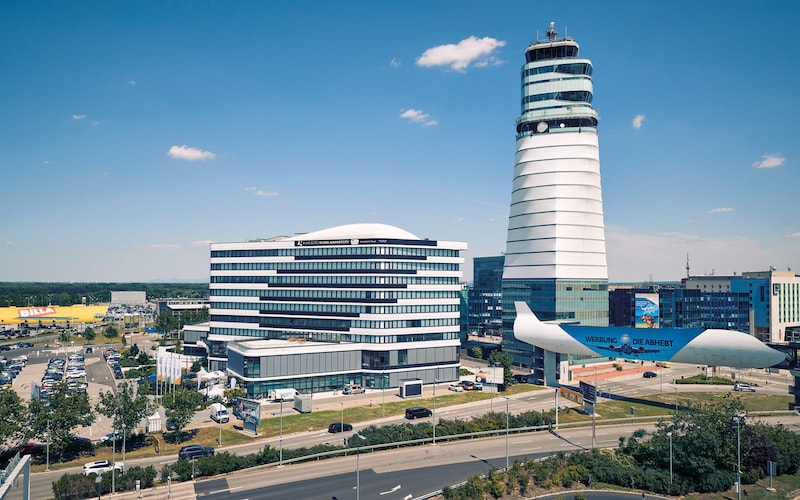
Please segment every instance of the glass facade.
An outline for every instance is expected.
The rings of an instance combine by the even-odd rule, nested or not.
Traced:
[[[253,397],[274,388],[288,387],[315,392],[339,388],[346,383],[368,384],[368,371],[400,369],[399,361],[389,359],[394,345],[445,342],[454,346],[448,359],[435,362],[453,367],[458,365],[457,348],[462,327],[463,291],[460,254],[467,244],[412,238],[410,234],[390,226],[357,224],[289,238],[283,237],[260,241],[211,244],[209,333],[217,339],[221,336],[385,346],[381,351],[360,353],[360,347],[353,346],[360,361],[349,367],[334,364],[329,369],[337,374],[319,374],[311,363],[300,377],[292,371],[274,372],[270,355],[257,359],[229,357],[227,369],[241,379]]]

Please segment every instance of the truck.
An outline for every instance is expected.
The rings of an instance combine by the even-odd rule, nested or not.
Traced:
[[[227,423],[229,420],[229,415],[227,409],[223,404],[219,403],[214,403],[210,405],[210,416],[213,421],[220,423]]]
[[[299,393],[296,389],[292,388],[284,388],[280,389],[276,389],[268,391],[268,399],[275,401],[293,401],[295,397]]]

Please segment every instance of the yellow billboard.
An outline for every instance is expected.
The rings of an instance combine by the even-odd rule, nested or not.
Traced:
[[[46,327],[58,324],[92,323],[101,322],[106,314],[108,305],[73,305],[68,306],[8,307],[0,307],[0,327],[7,325],[14,326],[27,323],[28,327],[36,328],[40,325]]]

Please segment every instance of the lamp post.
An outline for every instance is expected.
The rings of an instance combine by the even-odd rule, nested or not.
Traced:
[[[341,418],[340,425],[341,425],[340,430],[343,434],[345,432],[344,429],[344,416],[343,418],[344,412],[344,404],[341,400],[339,403],[341,406]]]
[[[122,425],[123,441],[123,447],[122,451],[123,455],[123,468],[125,463],[126,443],[126,425],[123,421]]]
[[[282,467],[282,425],[283,409],[282,411],[283,403],[283,398],[281,398],[280,401],[280,425],[279,452],[279,467]],[[342,432],[344,432],[343,425],[342,427]]]
[[[116,415],[113,415],[112,434],[112,463],[116,464],[115,463],[115,455],[117,435],[116,432]],[[112,467],[112,496],[115,492],[115,473],[116,467]]]
[[[352,437],[357,439],[357,453],[356,476],[357,481],[356,486],[356,499],[360,500],[360,468],[359,464],[360,450],[360,445],[361,441],[366,439],[365,437],[355,432]]]
[[[383,385],[382,386],[382,418],[385,418],[385,390],[388,378],[388,375],[384,374],[382,376]]]
[[[49,452],[50,444],[50,413],[48,410],[48,416],[46,434],[47,439],[46,440],[46,471],[50,470]]]
[[[741,415],[734,415],[734,420],[736,424],[737,432],[737,499],[741,500],[741,493],[742,489],[741,480],[741,464],[740,443],[740,439]]]
[[[506,456],[506,471],[509,471],[509,412],[509,397],[502,396],[506,401],[506,439],[505,444],[506,450],[505,448]]]
[[[672,485],[673,481],[673,460],[672,439],[672,432],[668,432],[667,435],[669,439],[669,450],[670,472],[670,485]]]
[[[433,402],[432,421],[433,435],[432,444],[435,445],[436,443],[436,385],[439,381],[438,378],[435,378],[433,388]]]
[[[592,449],[594,450],[596,446],[596,415],[597,393],[597,367],[593,365],[594,377],[594,397],[592,403]]]

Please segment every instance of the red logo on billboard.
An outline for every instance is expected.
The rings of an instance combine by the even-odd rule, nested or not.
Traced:
[[[18,310],[19,317],[24,318],[29,318],[42,317],[55,314],[56,312],[55,307],[47,306],[49,307],[34,307],[19,309]]]

